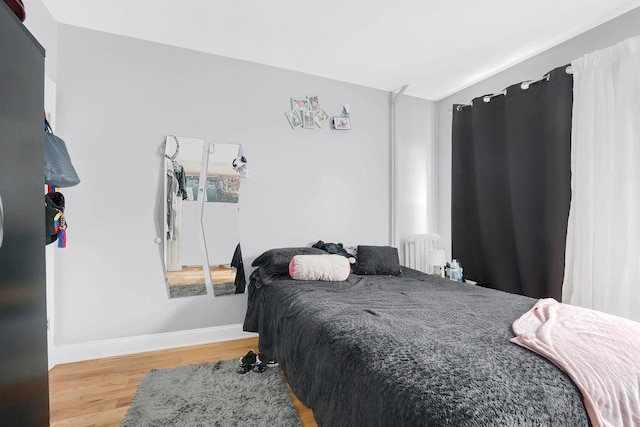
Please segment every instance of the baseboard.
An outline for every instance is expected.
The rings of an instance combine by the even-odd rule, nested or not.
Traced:
[[[54,363],[58,364],[75,362],[161,350],[226,341],[254,337],[258,334],[242,331],[242,324],[236,324],[223,326],[148,335],[121,338],[66,345],[54,345]]]

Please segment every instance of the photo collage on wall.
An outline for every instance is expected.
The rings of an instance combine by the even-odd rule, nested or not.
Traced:
[[[329,116],[321,106],[317,95],[309,95],[305,97],[297,97],[291,98],[291,109],[285,113],[290,125],[294,129],[299,127],[307,129],[313,129],[317,127],[321,127],[329,118]]]

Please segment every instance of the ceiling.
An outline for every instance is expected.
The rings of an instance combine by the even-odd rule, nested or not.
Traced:
[[[390,91],[409,85],[406,94],[427,99],[438,100],[639,6],[640,0],[538,0],[534,2],[507,0],[462,0],[450,1],[418,0],[326,0],[319,1],[283,0],[42,0],[58,22],[269,65]]]

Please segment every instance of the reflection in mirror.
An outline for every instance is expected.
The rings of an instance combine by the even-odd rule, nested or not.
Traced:
[[[169,136],[165,145],[165,240],[164,249],[167,284],[170,298],[207,294],[207,289],[213,290],[215,296],[244,293],[244,276],[237,224],[237,206],[240,183],[240,172],[232,165],[241,147],[237,144],[208,144],[202,139]]]
[[[238,204],[240,185],[240,175],[233,165],[233,161],[238,155],[240,146],[236,144],[215,143],[213,153],[209,154],[208,165],[206,172],[206,185],[202,193],[204,197],[203,226],[209,265],[212,281],[214,296],[231,295],[244,292],[245,284],[237,223]]]
[[[168,136],[165,143],[165,239],[164,250],[167,284],[170,297],[181,297],[207,294],[202,258],[200,254],[201,239],[198,239],[195,218],[195,206],[186,202],[195,200],[193,188],[186,186],[187,174],[199,173],[201,166],[204,140],[191,138]]]

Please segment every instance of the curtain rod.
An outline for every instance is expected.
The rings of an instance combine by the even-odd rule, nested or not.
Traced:
[[[550,74],[551,73],[547,73],[539,79],[532,80],[526,81],[521,82],[520,86],[522,90],[527,90],[531,84],[535,84],[544,80],[549,82]],[[507,95],[507,90],[506,88],[501,91],[497,93],[491,94],[486,95],[482,97],[483,101],[488,103],[492,98],[503,95]],[[456,106],[456,111],[461,111],[465,107],[473,106],[472,102],[468,104],[460,104]],[[565,69],[566,74],[573,74],[573,71],[571,65],[568,65]]]

